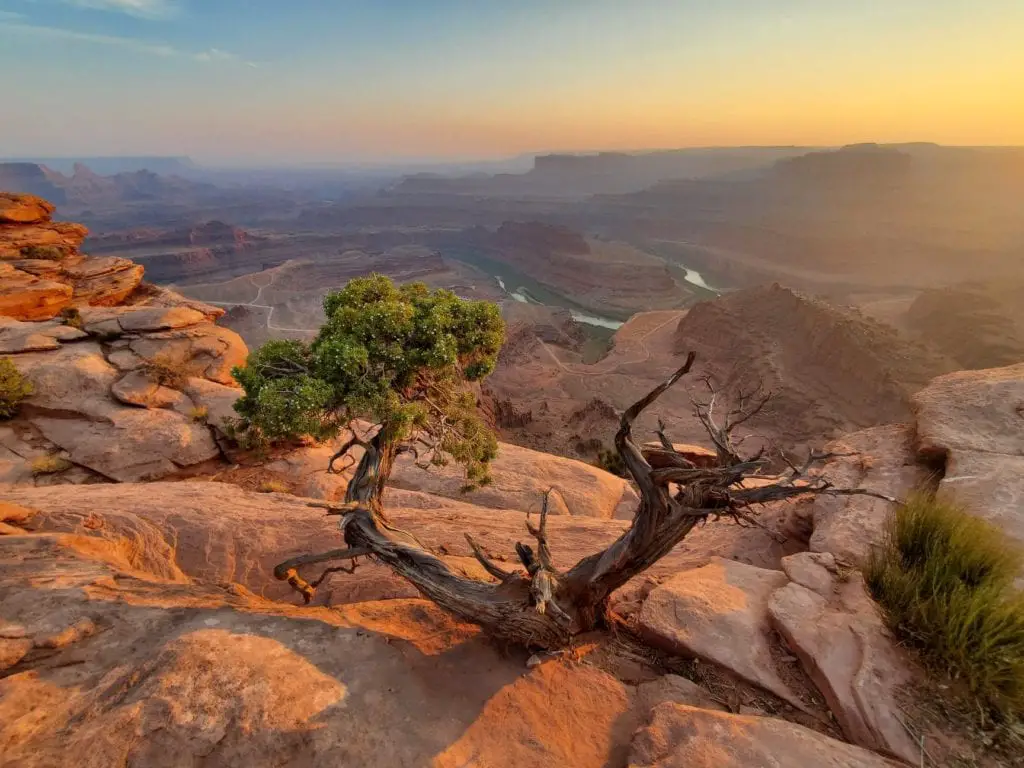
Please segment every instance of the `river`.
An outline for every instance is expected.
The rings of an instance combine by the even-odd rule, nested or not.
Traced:
[[[572,318],[577,322],[599,327],[616,330],[622,327],[623,323],[615,320],[585,313],[569,308],[568,310]],[[543,305],[541,302],[530,296],[526,288],[520,287],[510,292],[501,276],[494,276],[500,288],[514,300],[521,303]]]

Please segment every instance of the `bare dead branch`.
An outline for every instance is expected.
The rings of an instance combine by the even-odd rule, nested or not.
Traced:
[[[542,505],[540,515],[539,527],[534,527],[531,523],[527,512],[526,526],[529,533],[537,540],[538,548],[538,556],[540,564],[543,568],[552,571],[554,570],[551,561],[551,556],[547,538],[546,529],[549,505],[549,498],[553,489],[548,489],[543,496]]]
[[[351,560],[355,558],[372,554],[372,550],[365,548],[347,548],[333,550],[323,553],[298,556],[285,561],[276,566],[274,570],[275,579],[287,581],[293,589],[303,595],[304,600],[308,605],[315,593],[315,589],[327,574],[326,570],[317,581],[311,584],[305,581],[298,573],[298,568],[306,565],[337,560]]]
[[[507,571],[498,566],[486,555],[478,544],[473,539],[468,532],[463,535],[470,546],[474,556],[486,571],[493,577],[503,582],[513,576],[513,572]]]

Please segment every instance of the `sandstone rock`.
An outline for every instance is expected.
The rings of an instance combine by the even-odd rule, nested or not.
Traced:
[[[7,260],[23,259],[31,255],[31,248],[47,248],[52,254],[74,259],[82,242],[88,234],[87,228],[79,224],[64,222],[41,222],[31,224],[11,225],[0,224],[0,259]]]
[[[177,292],[165,287],[144,283],[143,286],[148,294],[140,301],[136,302],[133,306],[160,307],[176,307],[187,308],[201,313],[205,319],[212,322],[224,315],[225,309],[193,299],[188,298]]]
[[[832,592],[837,585],[838,568],[834,557],[831,553],[822,553],[806,552],[783,558],[781,565],[784,572],[791,581],[812,591],[826,598],[830,597]]]
[[[591,768],[625,764],[624,751],[637,721],[630,712],[630,689],[594,667],[552,661],[526,671],[522,655],[503,653],[424,600],[393,600],[328,611],[271,604],[240,588],[164,581],[142,571],[131,571],[117,552],[71,534],[0,537],[0,615],[21,630],[20,644],[90,622],[103,630],[98,640],[70,633],[67,645],[47,651],[45,668],[11,666],[0,679],[0,736],[5,764],[34,768],[66,764],[71,756],[90,765],[176,766],[198,764],[260,768],[283,764],[361,768],[396,766],[545,765]]]
[[[129,260],[117,257],[87,257],[77,263],[66,267],[65,272],[74,289],[74,299],[75,303],[99,306],[114,306],[123,301],[141,282],[145,268]]]
[[[790,689],[775,670],[768,638],[770,630],[768,606],[773,592],[789,582],[785,574],[713,557],[711,563],[699,569],[679,573],[652,591],[644,602],[638,620],[638,626],[648,641],[673,653],[712,662],[765,689],[798,707],[803,706],[797,694]]]
[[[51,318],[71,302],[73,288],[63,283],[38,278],[4,263],[0,263],[0,316],[6,316],[21,320],[39,320]]]
[[[863,430],[846,436],[828,446],[828,450],[841,455],[829,461],[822,469],[823,474],[838,487],[869,489],[896,498],[904,498],[927,480],[929,472],[915,460],[912,444],[913,429],[909,426],[891,425]],[[885,524],[894,506],[888,502],[868,496],[816,496],[810,501],[813,517],[813,533],[810,539],[810,547],[813,551],[833,553],[837,559],[850,564],[864,564],[871,550],[883,542]]]
[[[166,410],[121,407],[109,411],[104,421],[88,421],[40,416],[32,417],[32,422],[46,438],[67,451],[72,461],[117,482],[134,482],[156,480],[175,473],[181,468],[195,465],[219,457],[219,450],[206,427],[181,414]]]
[[[47,221],[56,208],[47,201],[34,195],[0,192],[0,224],[29,224]]]
[[[7,523],[18,525],[23,525],[29,522],[36,514],[36,510],[19,505],[4,501],[0,501],[0,521]]]
[[[708,467],[717,466],[718,458],[716,451],[696,445],[681,443],[676,443],[672,445],[676,452],[681,454],[699,467]],[[660,442],[655,441],[643,443],[641,451],[653,468],[668,466],[664,461],[659,460],[659,453],[663,448]]]
[[[107,354],[106,358],[109,363],[122,371],[127,371],[134,370],[143,365],[145,361],[133,352],[127,349],[115,349]]]
[[[706,689],[694,682],[678,675],[668,674],[640,685],[637,690],[638,708],[641,712],[650,712],[660,705],[666,702],[719,711],[727,711],[726,707],[712,696]]]
[[[200,311],[186,307],[147,307],[123,306],[108,308],[84,308],[81,312],[84,329],[91,333],[147,332],[181,328],[195,325],[206,320]]]
[[[154,382],[143,372],[136,370],[126,374],[116,381],[111,388],[112,395],[123,403],[148,408],[164,408],[182,405],[189,400],[182,393]]]
[[[585,463],[534,451],[511,444],[501,443],[497,459],[491,465],[492,484],[466,493],[461,492],[465,482],[463,470],[455,465],[432,468],[427,471],[417,468],[411,456],[399,457],[393,477],[393,485],[398,488],[421,490],[496,509],[539,510],[543,495],[550,488],[557,490],[569,514],[609,519],[614,516],[627,484],[624,480]]]
[[[45,322],[22,322],[9,317],[0,316],[0,353],[9,354],[56,349],[60,346],[60,342],[73,341],[87,337],[83,331],[55,321]]]
[[[963,371],[938,378],[914,396],[912,403],[918,422],[918,450],[925,459],[945,462],[945,473],[940,485],[940,491],[953,494],[970,512],[999,526],[1012,537],[1024,543],[1024,517],[1020,512],[1024,496],[1024,364],[1001,368],[976,371]]]
[[[14,666],[24,658],[33,647],[32,641],[28,639],[10,639],[0,636],[0,673]]]
[[[859,573],[840,583],[836,578],[827,583],[824,579],[828,562],[822,555],[802,553],[783,560],[787,573],[798,576],[807,586],[794,581],[773,593],[769,606],[772,623],[786,641],[824,697],[848,739],[867,748],[888,753],[912,763],[920,756],[920,749],[901,724],[897,692],[911,677],[907,664],[898,652],[865,590]]]
[[[201,375],[214,382],[231,386],[235,384],[231,371],[233,367],[244,364],[248,355],[248,350],[243,340],[235,332],[207,323],[182,329],[150,333],[130,342],[130,349],[142,358],[152,359],[160,355],[166,355],[185,361],[195,369],[195,375]]]
[[[651,725],[636,734],[629,759],[630,768],[812,768],[896,768],[896,764],[867,750],[837,741],[798,725],[774,718],[725,714],[667,702],[656,708]]]
[[[938,377],[913,397],[912,404],[917,421],[918,450],[925,455],[942,459],[952,450],[982,452],[1007,455],[1024,456],[1024,363],[1008,367],[975,371],[962,371]]]
[[[223,432],[226,424],[231,422],[239,417],[233,406],[241,394],[241,389],[234,387],[230,387],[201,378],[194,377],[189,379],[187,384],[183,391],[192,401],[196,407],[207,409],[205,423]],[[315,494],[299,494],[322,498]],[[326,462],[319,468],[326,469]]]
[[[946,473],[940,484],[940,492],[950,494],[970,512],[999,527],[1018,542],[1024,542],[1024,456],[957,450],[953,449],[946,464]]]
[[[83,342],[78,344],[62,346],[56,350],[18,355],[14,360],[19,369],[33,385],[33,393],[27,402],[35,407],[52,411],[78,413],[89,419],[103,419],[117,407],[110,399],[110,388],[118,377],[118,373],[104,358],[100,346],[93,342]]]
[[[39,510],[32,527],[129,542],[133,567],[162,575],[177,574],[214,583],[233,581],[269,598],[299,601],[287,585],[272,578],[272,568],[286,558],[339,545],[337,522],[293,495],[253,493],[225,483],[197,482],[158,482],[137,484],[8,488],[3,497],[13,503]],[[466,558],[473,556],[463,534],[469,532],[497,562],[515,563],[514,545],[525,538],[524,514],[483,508],[421,492],[390,490],[384,495],[385,506],[394,525],[413,534],[427,547],[445,557]],[[712,555],[740,549],[772,557],[765,544],[772,540],[760,529],[710,525],[701,529],[650,569],[644,577],[659,578],[706,564]],[[622,533],[627,523],[561,515],[550,519],[548,527],[555,567],[565,568],[610,544]],[[385,567],[367,564],[352,574],[337,574],[318,590],[317,603],[336,605],[358,601],[415,596],[415,589]]]

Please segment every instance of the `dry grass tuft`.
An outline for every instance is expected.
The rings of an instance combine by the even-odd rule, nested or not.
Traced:
[[[187,385],[189,378],[200,375],[199,367],[191,359],[187,353],[175,351],[166,351],[144,361],[142,369],[147,376],[158,384],[172,389],[181,390]]]
[[[73,466],[71,462],[61,456],[53,454],[39,456],[32,460],[30,465],[33,475],[46,475],[55,474],[66,471]]]
[[[269,480],[264,480],[258,487],[258,491],[262,493],[290,493],[291,489],[289,485],[281,481],[271,479]]]

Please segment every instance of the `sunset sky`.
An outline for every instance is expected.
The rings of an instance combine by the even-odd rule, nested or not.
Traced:
[[[163,0],[0,0],[0,68],[5,74],[0,106],[0,156],[130,154],[186,154],[207,162],[484,158],[547,150],[627,149],[744,144],[838,144],[861,141],[932,141],[954,144],[1024,144],[1024,0]]]

